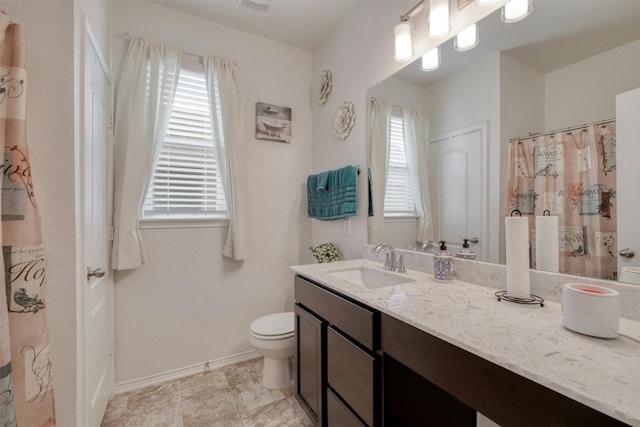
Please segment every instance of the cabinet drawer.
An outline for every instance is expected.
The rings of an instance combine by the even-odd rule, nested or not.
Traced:
[[[374,426],[374,407],[375,395],[374,388],[375,358],[349,341],[330,326],[327,330],[327,382],[369,426]]]
[[[365,427],[352,412],[335,396],[331,390],[327,390],[327,413],[328,425],[332,427]]]
[[[334,326],[370,350],[375,351],[378,343],[374,341],[374,312],[366,309],[320,287],[308,281],[301,277],[296,276],[295,281],[295,298],[297,302],[303,305]]]

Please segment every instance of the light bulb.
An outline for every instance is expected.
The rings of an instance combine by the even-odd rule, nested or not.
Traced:
[[[430,0],[429,19],[429,36],[433,39],[440,38],[448,34],[450,28],[449,5],[449,0]]]
[[[454,48],[458,51],[464,51],[469,50],[475,47],[478,43],[478,38],[477,25],[473,24],[468,27],[456,35],[454,41]]]
[[[507,3],[503,6],[501,18],[503,22],[507,23],[511,23],[519,21],[523,19],[531,13],[532,7],[531,0],[512,0]]]
[[[395,26],[394,32],[395,36],[395,53],[394,60],[398,62],[404,62],[410,60],[414,54],[412,44],[412,27],[411,23],[407,21],[404,21]]]
[[[440,52],[438,46],[423,55],[421,59],[421,70],[426,72],[433,71],[439,68],[441,63],[440,60]]]

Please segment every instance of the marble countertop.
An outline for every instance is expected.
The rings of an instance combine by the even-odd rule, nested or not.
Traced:
[[[621,318],[619,336],[614,339],[594,338],[570,331],[562,325],[560,303],[545,301],[544,306],[521,305],[497,300],[494,294],[496,289],[457,280],[447,283],[436,282],[431,274],[410,270],[400,275],[416,281],[377,289],[369,289],[335,277],[329,272],[363,265],[381,269],[381,264],[370,260],[361,259],[340,262],[292,266],[293,271],[426,332],[608,415],[631,425],[640,426],[640,322]]]

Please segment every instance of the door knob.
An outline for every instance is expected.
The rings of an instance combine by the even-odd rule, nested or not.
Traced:
[[[91,267],[87,267],[87,281],[88,281],[93,277],[101,278],[106,274],[105,269],[101,268],[92,269]]]
[[[635,256],[635,252],[631,249],[627,248],[623,249],[622,248],[619,252],[619,255],[626,258],[632,258]]]

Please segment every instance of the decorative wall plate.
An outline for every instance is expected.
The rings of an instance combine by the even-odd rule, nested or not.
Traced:
[[[334,136],[341,139],[345,139],[349,136],[350,132],[353,127],[355,123],[355,117],[354,104],[348,101],[344,101],[342,105],[338,110],[334,119],[334,127],[333,132]]]
[[[322,73],[321,82],[318,94],[318,102],[320,105],[324,104],[327,100],[332,88],[332,72],[329,70],[324,70]]]

